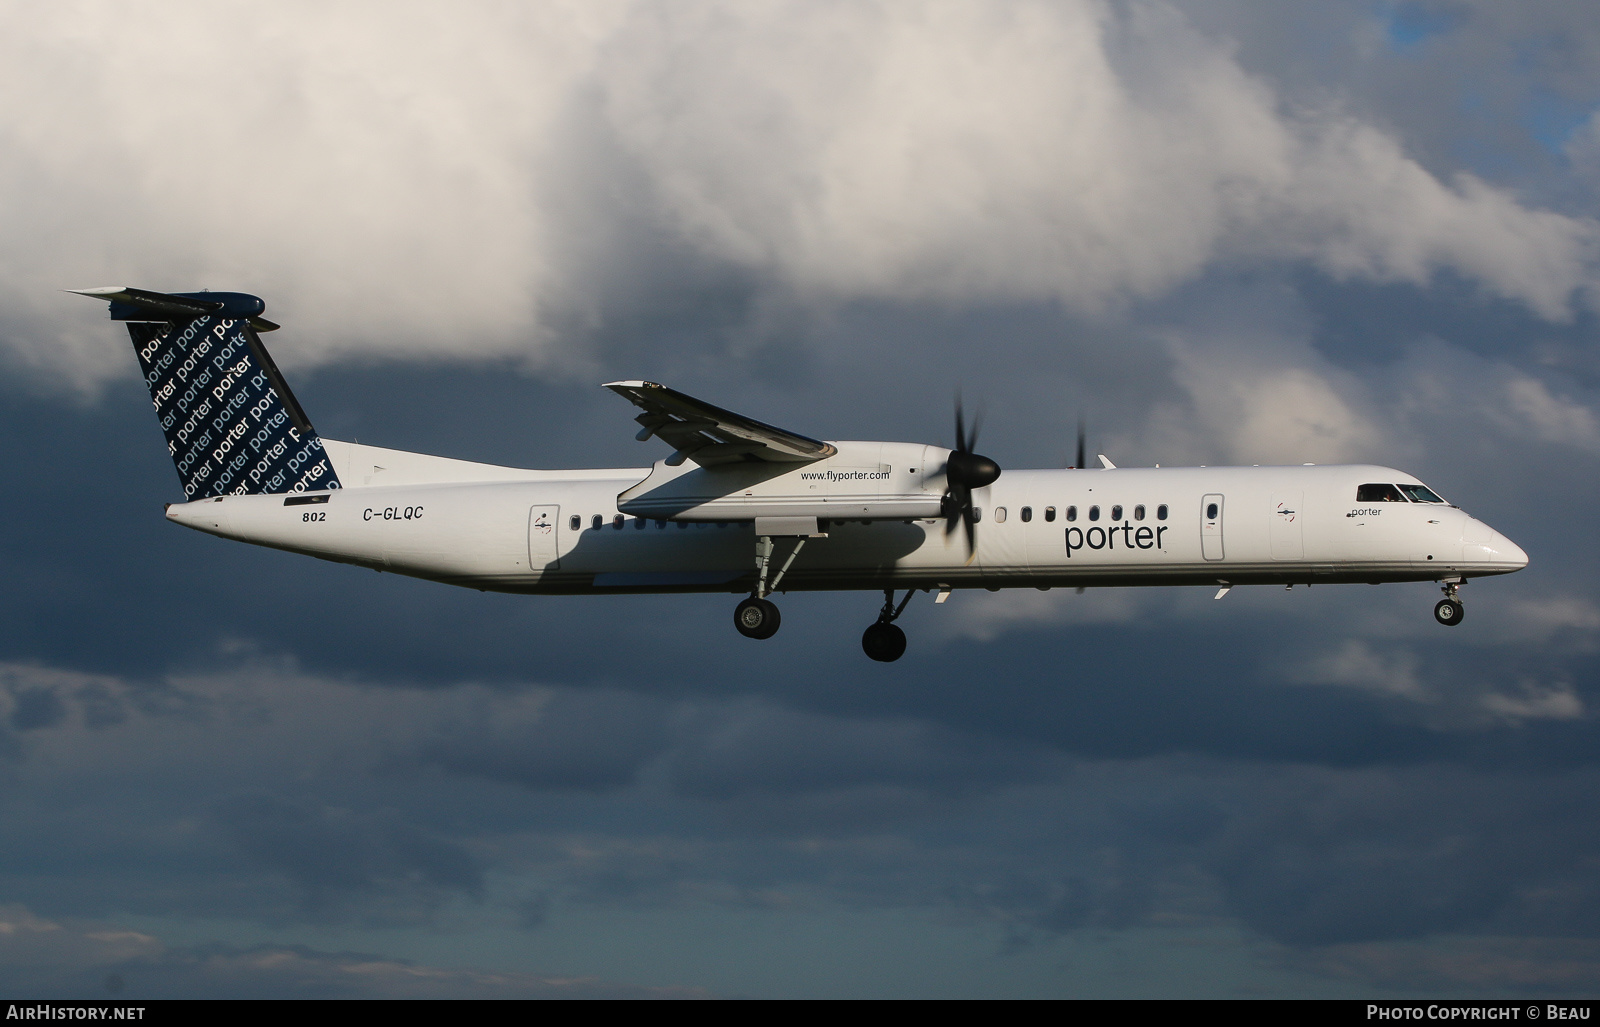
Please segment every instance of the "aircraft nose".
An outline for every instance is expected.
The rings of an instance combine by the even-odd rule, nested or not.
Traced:
[[[1470,562],[1482,562],[1502,567],[1507,571],[1519,570],[1527,566],[1529,559],[1526,552],[1508,538],[1483,522],[1473,518],[1468,518],[1463,533],[1464,559]]]

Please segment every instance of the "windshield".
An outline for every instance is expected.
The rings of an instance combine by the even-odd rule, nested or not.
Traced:
[[[1388,502],[1407,502],[1395,485],[1384,483],[1373,483],[1359,486],[1356,499],[1361,503]]]
[[[1418,484],[1400,484],[1399,488],[1411,501],[1419,503],[1445,504],[1444,500],[1425,486]]]

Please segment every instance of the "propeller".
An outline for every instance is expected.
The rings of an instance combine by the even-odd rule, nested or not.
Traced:
[[[1072,469],[1085,469],[1086,465],[1086,420],[1081,415],[1078,424],[1076,456],[1076,462],[1071,465]]]
[[[979,455],[974,450],[982,416],[975,418],[970,435],[966,432],[963,407],[958,393],[955,410],[956,445],[948,457],[945,468],[947,487],[942,503],[946,520],[945,533],[947,537],[954,532],[958,523],[964,525],[969,558],[975,554],[975,519],[972,498],[972,490],[990,485],[1001,475],[1001,469],[992,459]]]

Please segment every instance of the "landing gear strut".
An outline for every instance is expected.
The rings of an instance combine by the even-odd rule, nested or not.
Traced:
[[[804,536],[796,538],[793,548],[775,576],[768,583],[768,576],[775,544],[771,536],[761,534],[757,539],[755,562],[757,574],[757,584],[754,594],[737,605],[734,619],[737,630],[746,637],[757,639],[771,638],[778,630],[781,622],[780,610],[766,597],[775,591],[807,540]]]
[[[1450,579],[1443,583],[1442,588],[1445,598],[1439,601],[1434,608],[1435,619],[1442,625],[1454,626],[1460,623],[1464,615],[1464,607],[1458,597],[1458,588],[1465,583],[1463,579]]]
[[[909,588],[906,595],[897,606],[894,601],[894,589],[885,589],[885,601],[877,621],[866,629],[862,637],[862,647],[868,657],[879,662],[894,662],[904,654],[908,642],[903,630],[893,623],[904,610],[915,590]]]

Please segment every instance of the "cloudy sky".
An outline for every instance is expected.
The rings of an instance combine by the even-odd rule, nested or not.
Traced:
[[[0,988],[40,995],[1273,996],[1600,993],[1600,593],[1593,536],[1600,502],[1600,23],[1578,2],[946,2],[140,3],[0,3],[0,525]],[[1526,548],[1528,570],[1469,586],[1460,630],[1434,625],[1432,585],[1237,590],[1220,604],[1204,588],[965,594],[908,608],[908,657],[872,665],[857,644],[880,599],[869,594],[788,595],[781,634],[757,644],[731,630],[729,597],[528,598],[477,594],[228,543],[166,524],[159,505],[181,495],[124,332],[63,287],[252,291],[285,328],[267,340],[323,435],[535,468],[644,465],[665,451],[632,441],[631,410],[596,383],[646,377],[812,436],[949,443],[953,389],[988,408],[982,448],[1008,467],[1061,466],[1083,415],[1095,447],[1123,465],[1375,461],[1404,467]]]

